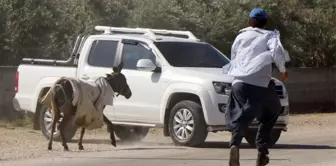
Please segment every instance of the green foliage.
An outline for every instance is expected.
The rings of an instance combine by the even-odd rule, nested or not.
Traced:
[[[155,28],[187,30],[192,31],[200,38],[212,44],[230,57],[230,48],[239,30],[247,26],[248,16],[249,11],[255,7],[265,8],[270,17],[268,29],[276,29],[280,30],[282,41],[289,52],[294,66],[311,67],[326,67],[335,66],[336,58],[336,0],[330,0],[204,0],[87,0],[45,0],[41,1],[31,0],[0,0],[0,48],[0,65],[17,65],[23,57],[27,57],[63,59],[68,56],[76,36],[81,33],[92,33],[95,25],[100,25]]]

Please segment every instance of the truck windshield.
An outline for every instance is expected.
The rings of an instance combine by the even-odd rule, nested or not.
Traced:
[[[218,51],[212,46],[210,44],[202,43],[175,42],[155,42],[155,44],[159,50],[167,60],[169,64],[175,67],[191,67],[214,68],[221,68],[225,65],[229,63],[229,61],[223,54]]]

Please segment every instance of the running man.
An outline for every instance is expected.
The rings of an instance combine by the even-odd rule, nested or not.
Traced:
[[[249,19],[249,27],[240,30],[232,46],[231,53],[231,62],[228,66],[224,66],[225,73],[234,77],[232,85],[232,89],[225,114],[226,121],[232,133],[230,144],[230,153],[229,166],[240,166],[239,157],[239,147],[242,141],[245,132],[252,121],[257,118],[260,122],[256,139],[256,144],[258,151],[257,166],[266,166],[269,162],[268,152],[267,144],[270,138],[271,131],[279,115],[281,108],[280,102],[277,96],[274,88],[276,84],[271,80],[272,72],[272,63],[275,63],[282,75],[282,80],[286,80],[287,74],[285,66],[285,62],[289,61],[289,57],[287,52],[281,44],[278,31],[273,31],[265,30],[265,26],[268,18],[266,12],[260,8],[255,8],[250,12]]]

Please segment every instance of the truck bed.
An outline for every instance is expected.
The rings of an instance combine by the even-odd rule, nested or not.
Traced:
[[[35,112],[35,108],[33,103],[36,102],[38,94],[39,94],[43,87],[49,87],[59,78],[64,76],[71,77],[76,77],[76,73],[77,67],[75,66],[55,66],[39,65],[23,64],[18,67],[17,73],[18,79],[18,86],[17,92],[15,97],[19,102],[19,107],[18,109],[27,111],[31,112]]]

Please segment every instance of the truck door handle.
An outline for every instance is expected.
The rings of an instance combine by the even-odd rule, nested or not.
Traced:
[[[86,75],[83,75],[81,78],[85,80],[88,80],[90,78]]]

